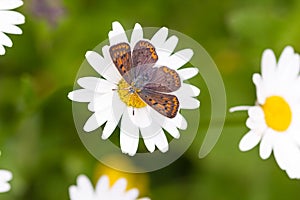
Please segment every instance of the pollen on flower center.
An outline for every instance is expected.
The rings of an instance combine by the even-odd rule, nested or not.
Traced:
[[[291,122],[292,118],[292,113],[289,105],[282,97],[278,96],[272,96],[267,98],[264,105],[262,105],[262,108],[264,112],[266,124],[271,128],[277,131],[281,132],[287,130]]]
[[[138,96],[137,91],[130,86],[124,79],[121,79],[118,84],[118,93],[121,100],[122,101],[128,106],[130,106],[136,108],[141,108],[146,106],[146,103]]]

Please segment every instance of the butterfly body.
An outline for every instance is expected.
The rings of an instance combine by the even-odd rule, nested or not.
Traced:
[[[123,98],[131,98],[137,95],[148,105],[161,114],[169,118],[174,118],[178,112],[179,106],[178,98],[174,95],[168,94],[179,89],[181,85],[180,77],[176,71],[165,66],[157,67],[154,66],[158,59],[155,49],[150,42],[141,40],[135,46],[132,52],[128,43],[120,43],[110,47],[110,54],[116,67],[128,85],[129,86],[122,89],[128,91],[124,96],[130,95]],[[131,102],[129,105],[135,107]]]

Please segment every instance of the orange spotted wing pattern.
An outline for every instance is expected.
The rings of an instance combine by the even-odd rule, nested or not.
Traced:
[[[155,91],[149,90],[143,90],[137,94],[149,105],[155,110],[161,114],[169,118],[173,118],[176,116],[179,106],[179,102],[176,96],[175,95],[160,93]]]
[[[142,41],[137,42],[132,53],[133,66],[135,67],[141,65],[145,65],[145,64],[149,66],[154,64],[157,62],[158,58],[154,47],[150,42],[141,40]]]
[[[120,43],[110,47],[109,51],[113,62],[122,76],[131,70],[132,64],[131,54],[131,50],[129,44],[125,43]],[[130,80],[125,80],[128,81]]]
[[[174,118],[178,112],[179,106],[178,98],[174,95],[166,94],[167,93],[173,92],[179,89],[181,85],[181,81],[177,72],[165,66],[159,67],[153,67],[157,61],[158,57],[154,47],[150,42],[142,40],[135,45],[131,55],[130,45],[126,43],[120,43],[111,47],[110,48],[110,54],[113,61],[119,72],[131,87],[129,92],[136,92],[140,96],[142,100],[159,113],[169,118]]]

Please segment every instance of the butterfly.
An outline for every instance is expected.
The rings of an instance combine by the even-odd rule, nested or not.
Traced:
[[[158,59],[158,56],[153,45],[147,41],[141,40],[137,42],[132,52],[128,43],[119,43],[110,47],[109,52],[115,66],[123,78],[131,87],[127,89],[132,93],[135,93],[148,105],[161,114],[169,118],[174,118],[177,114],[179,106],[178,98],[174,95],[168,94],[179,89],[181,85],[180,77],[176,71],[165,66],[155,67],[154,66]]]

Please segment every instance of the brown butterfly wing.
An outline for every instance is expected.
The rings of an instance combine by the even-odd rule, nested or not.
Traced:
[[[155,50],[155,48],[151,43],[147,41],[142,40],[138,42],[137,43],[134,48],[132,53],[132,57],[133,67],[135,67],[141,65],[145,65],[152,66],[157,62],[158,58],[158,56]]]
[[[177,72],[176,71],[165,66],[157,68],[155,68],[151,80],[147,83],[144,86],[145,89],[148,89],[159,92],[167,92],[165,93],[173,92],[179,89],[181,85],[181,81],[179,76]]]
[[[120,73],[125,79],[128,83],[130,77],[127,76],[127,78],[124,77],[125,74],[128,75],[128,73],[131,69],[132,68],[131,49],[128,43],[120,43],[112,46],[111,46],[109,50],[111,58],[112,58],[113,62]]]
[[[179,102],[176,96],[174,95],[168,94],[164,94],[157,92],[149,90],[143,90],[138,93],[138,94],[143,100],[145,102],[155,110],[161,114],[169,118],[174,118],[177,114],[179,106]]]

